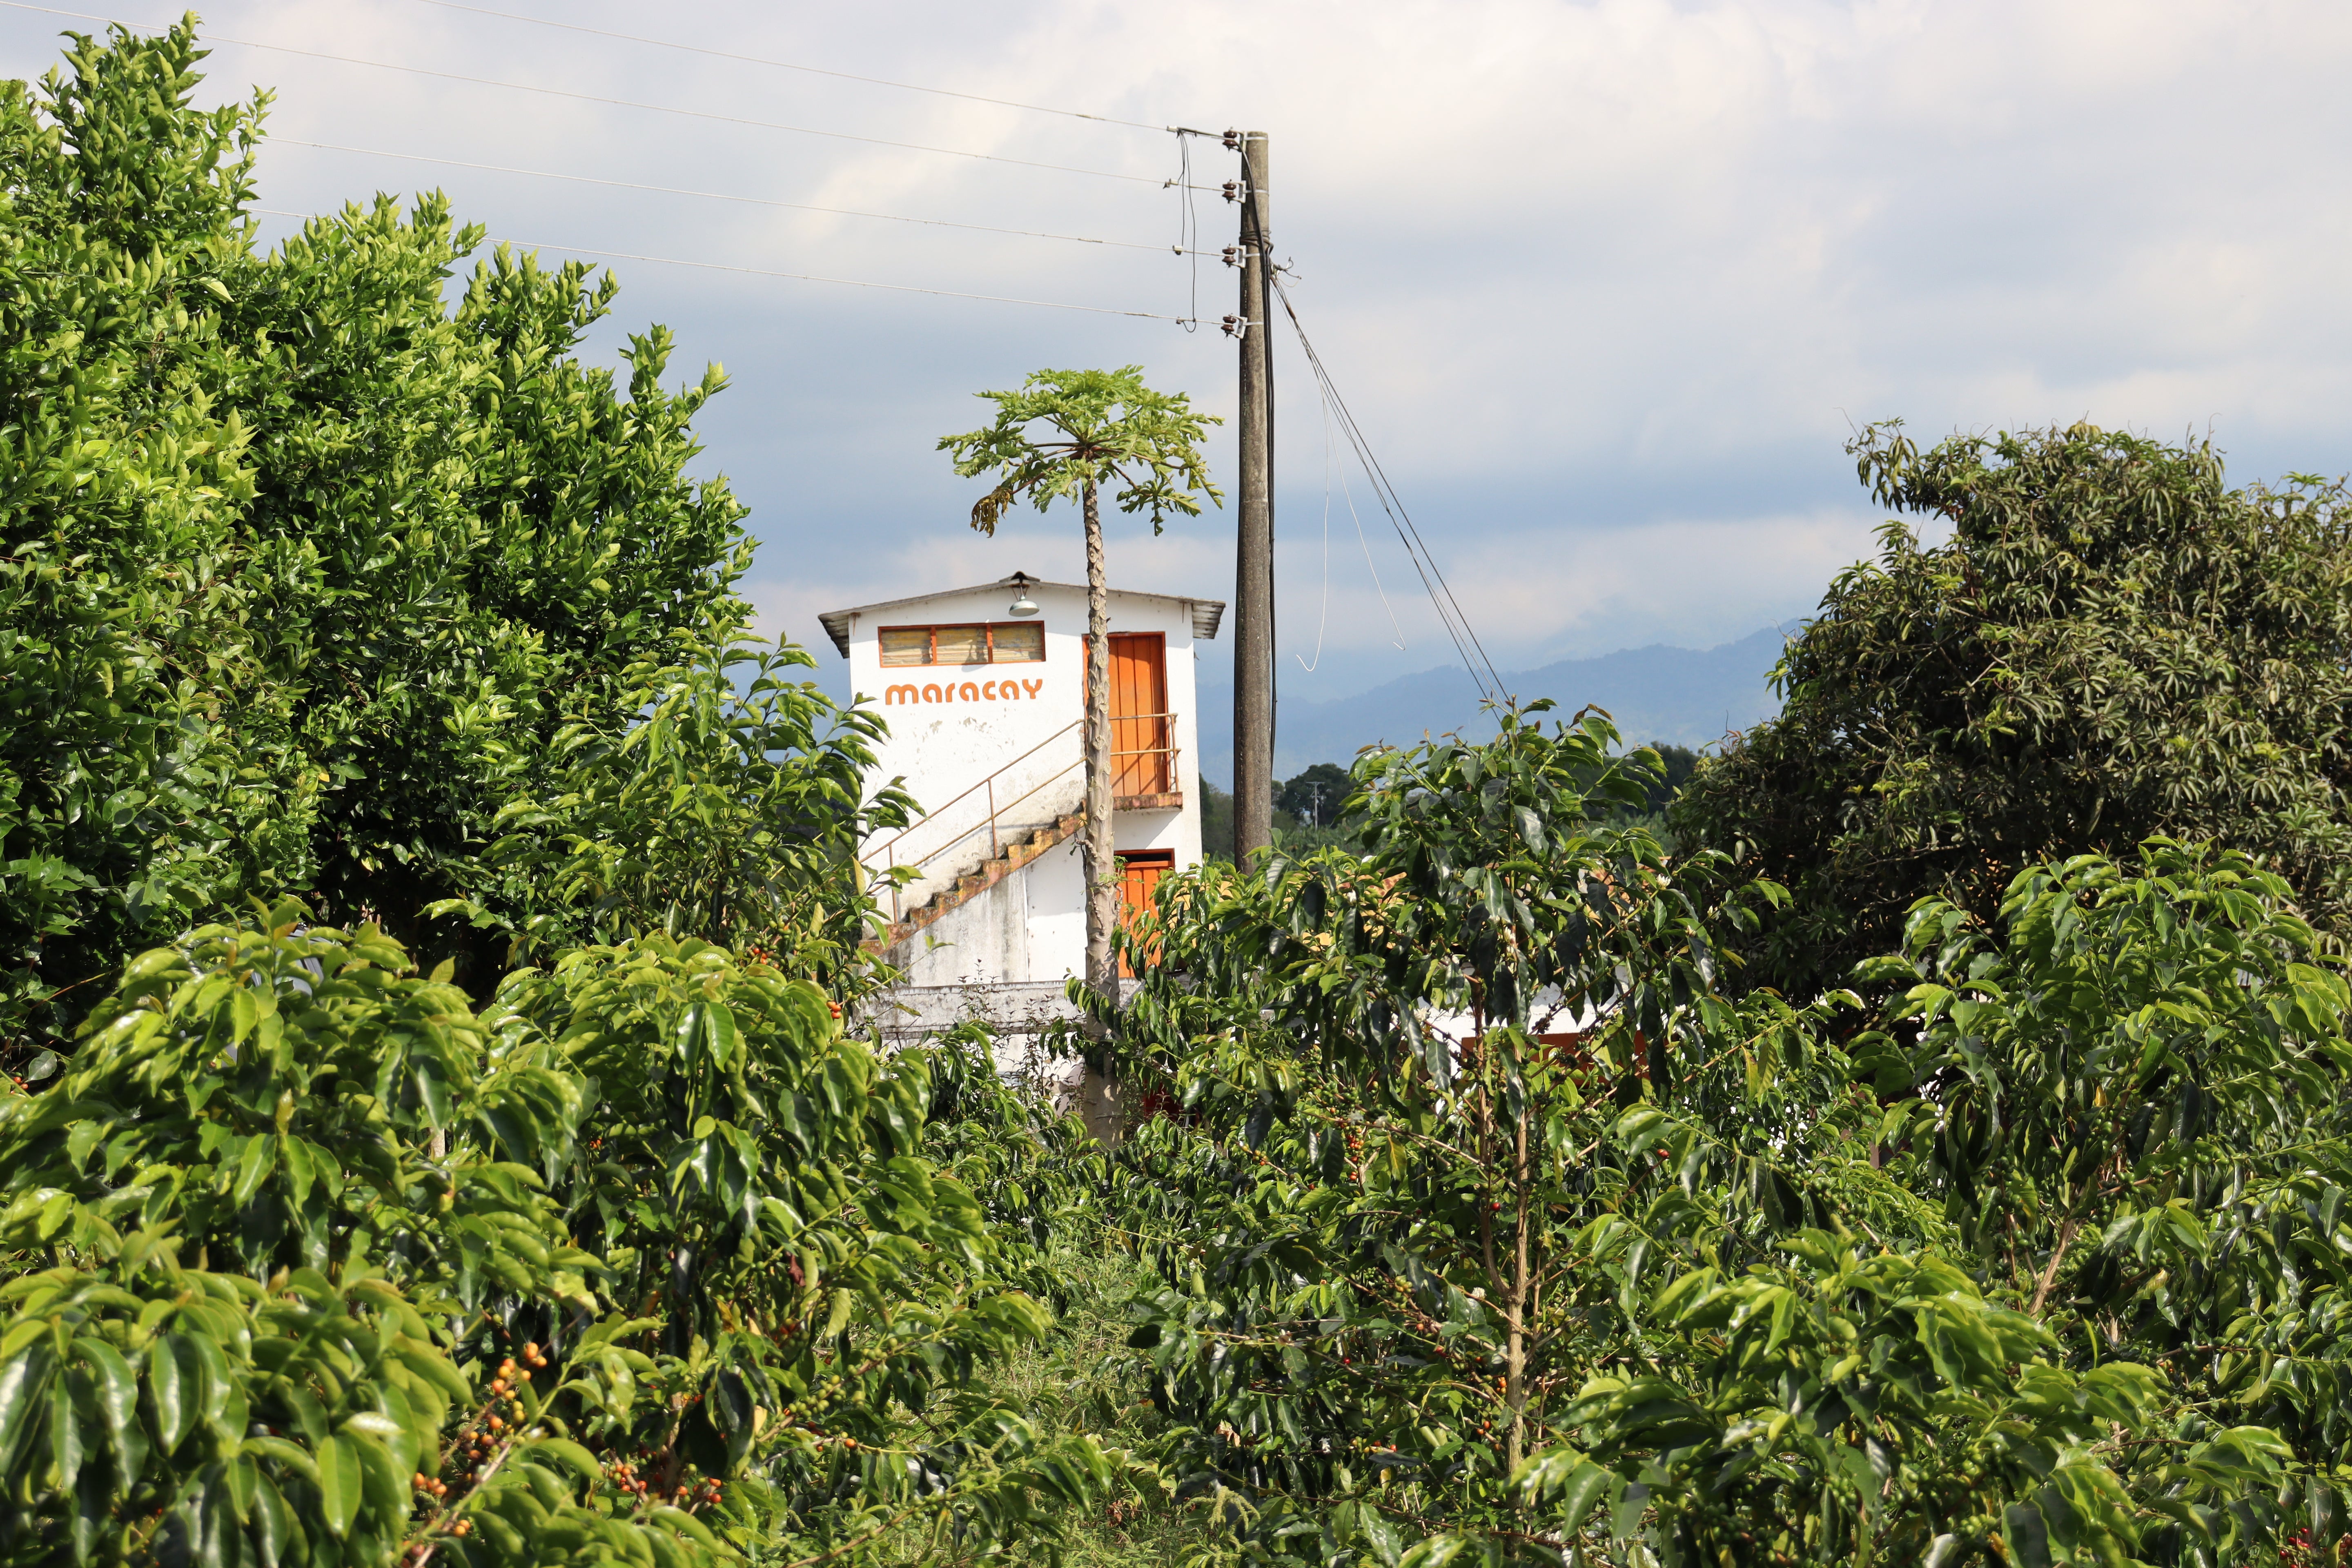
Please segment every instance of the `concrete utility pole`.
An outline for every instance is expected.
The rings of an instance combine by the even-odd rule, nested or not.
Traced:
[[[1268,146],[1264,132],[1241,132],[1239,138],[1244,169],[1239,191],[1241,272],[1238,437],[1240,470],[1234,653],[1234,856],[1237,866],[1272,845],[1274,674],[1271,347]]]

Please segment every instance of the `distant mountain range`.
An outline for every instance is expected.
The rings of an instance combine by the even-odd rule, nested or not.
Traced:
[[[1699,748],[1776,713],[1780,704],[1765,679],[1781,655],[1785,630],[1769,626],[1736,642],[1703,651],[1656,645],[1504,674],[1504,689],[1526,700],[1549,696],[1564,719],[1588,702],[1606,709],[1630,744],[1661,741]],[[1475,736],[1489,733],[1475,685],[1460,667],[1445,667],[1407,676],[1356,696],[1319,702],[1284,701],[1277,715],[1276,774],[1286,778],[1319,761],[1345,763],[1365,744],[1402,743],[1457,730]],[[1212,782],[1229,784],[1232,773],[1230,687],[1201,683],[1202,768]]]

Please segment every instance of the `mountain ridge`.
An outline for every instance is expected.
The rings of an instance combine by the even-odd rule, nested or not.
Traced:
[[[1503,674],[1502,689],[1524,700],[1552,698],[1562,719],[1590,702],[1608,710],[1629,745],[1656,742],[1700,747],[1778,713],[1780,704],[1765,679],[1778,660],[1791,626],[1768,626],[1744,637],[1704,650],[1655,644]],[[1365,745],[1413,743],[1424,736],[1465,730],[1483,734],[1478,689],[1460,666],[1446,666],[1404,676],[1354,696],[1307,703],[1284,702],[1278,709],[1275,773],[1286,778],[1318,762],[1347,763]],[[1202,772],[1214,782],[1231,780],[1231,685],[1203,679],[1199,686]]]

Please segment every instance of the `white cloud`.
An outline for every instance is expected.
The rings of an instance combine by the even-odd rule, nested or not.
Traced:
[[[898,0],[834,8],[507,0],[569,21],[1144,120],[1271,132],[1278,252],[1297,261],[1299,307],[1484,635],[1528,658],[1644,640],[1718,641],[1803,609],[1874,521],[1840,449],[1852,422],[1900,413],[1916,436],[2084,417],[2169,438],[2211,427],[2242,477],[2352,466],[2344,424],[2352,309],[2335,275],[2352,224],[2352,108],[2337,87],[2352,61],[2352,10],[2315,0],[1747,0],[1364,2],[1051,0],[1015,8]],[[404,0],[225,0],[209,14],[219,33],[480,76],[1143,176],[1104,180],[519,93],[224,46],[215,83],[272,82],[280,135],[635,182],[1166,245],[1178,228],[1169,137],[567,34]],[[732,474],[766,545],[755,579],[768,616],[806,637],[816,609],[1029,568],[1074,571],[1067,528],[978,542],[961,523],[971,492],[930,449],[938,434],[978,422],[969,394],[1045,364],[1135,362],[1218,411],[1231,406],[1232,345],[1210,330],[624,263],[618,327],[664,319],[679,333],[678,376],[719,358],[736,382],[705,423],[710,468]],[[266,154],[266,205],[312,211],[373,189],[444,184],[496,233],[660,256],[1172,313],[1190,308],[1189,268],[1172,257],[614,190],[281,146]],[[1303,364],[1283,344],[1285,642],[1320,614],[1321,432]],[[1349,534],[1336,556],[1327,638],[1345,668],[1392,673],[1444,651],[1394,542],[1373,542],[1411,646],[1401,657]],[[1230,580],[1229,525],[1215,517],[1114,552],[1117,569],[1220,596]],[[0,70],[36,75],[53,58],[53,18],[0,13]],[[1201,313],[1232,310],[1232,274],[1202,265]],[[1212,193],[1198,199],[1206,242],[1226,244],[1234,213]],[[1195,144],[1201,183],[1227,178],[1231,155]]]

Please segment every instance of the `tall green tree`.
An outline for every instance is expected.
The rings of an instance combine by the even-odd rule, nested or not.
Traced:
[[[2284,882],[2234,853],[2169,846],[2028,868],[1990,921],[1930,900],[1870,978],[1896,995],[1874,1016],[1850,990],[1801,1010],[1767,993],[1725,994],[1726,937],[1751,923],[1702,905],[1704,856],[1666,857],[1628,816],[1649,781],[1615,761],[1601,721],[1549,735],[1508,714],[1496,740],[1360,760],[1352,800],[1368,846],[1243,877],[1215,866],[1164,884],[1159,918],[1126,938],[1161,955],[1116,1027],[1131,1072],[1168,1069],[1184,1110],[1142,1128],[1115,1155],[1160,1279],[1132,1303],[1134,1372],[1162,1419],[1154,1450],[1205,1500],[1236,1556],[1260,1563],[1793,1565],[2314,1563],[2345,1531],[2340,1306],[2347,1224],[2342,1075],[2349,991],[2318,955]],[[1761,887],[1748,895],[1756,923],[1781,918]]]
[[[924,1050],[882,1057],[846,1034],[817,988],[704,942],[656,935],[573,952],[551,969],[519,972],[482,1010],[373,927],[337,931],[291,901],[136,958],[92,1011],[74,1055],[28,1094],[0,1079],[0,1552],[10,1563],[265,1563],[393,1566],[426,1553],[477,1565],[856,1559],[886,1526],[919,1519],[946,1537],[1007,1545],[1099,1497],[1114,1461],[1086,1437],[1045,1438],[981,1385],[990,1361],[1045,1331],[1047,1311],[1008,1279],[982,1202],[924,1154],[933,1088]]]
[[[93,996],[120,956],[249,889],[269,887],[303,864],[322,788],[291,753],[290,701],[271,675],[242,521],[254,491],[249,429],[235,407],[247,353],[224,329],[222,314],[246,242],[232,216],[249,197],[257,104],[200,115],[185,108],[194,49],[184,33],[104,48],[77,38],[68,76],[0,89],[0,1032]]]
[[[862,799],[882,721],[872,709],[839,710],[809,681],[791,677],[814,661],[799,647],[738,641],[740,628],[721,624],[676,634],[665,656],[631,665],[614,713],[566,724],[494,822],[500,835],[465,873],[471,896],[436,905],[506,938],[510,963],[651,931],[730,945],[822,984],[838,999],[855,996],[887,974],[863,950],[875,907],[855,854],[869,827],[905,825],[915,803],[895,785]]]
[[[1109,710],[1108,590],[1098,498],[1102,486],[1117,486],[1115,500],[1127,513],[1149,510],[1157,533],[1169,511],[1198,516],[1202,496],[1221,505],[1222,494],[1210,481],[1199,445],[1214,416],[1193,413],[1187,395],[1160,393],[1144,384],[1139,365],[1115,371],[1038,371],[1017,390],[980,394],[998,405],[990,426],[940,439],[961,477],[996,473],[999,482],[971,510],[971,526],[991,536],[1005,510],[1025,498],[1043,512],[1056,500],[1078,500],[1083,520],[1088,588],[1088,659],[1086,693],[1086,786],[1087,984],[1102,995],[1116,994],[1117,974],[1112,950],[1119,884],[1113,819],[1113,747]]]
[[[2154,833],[2236,845],[2284,877],[2331,942],[2352,931],[2352,512],[2342,487],[2298,475],[2281,488],[2230,488],[2211,446],[2176,447],[2086,426],[1949,439],[1923,452],[1893,423],[1866,429],[1851,448],[1874,499],[1950,531],[1940,541],[1899,520],[1882,528],[1880,556],[1841,574],[1774,673],[1784,710],[1701,765],[1674,816],[1684,840],[1719,847],[1791,890],[1795,915],[1767,929],[1747,976],[1801,998],[1843,983],[1854,962],[1897,946],[1910,904],[1933,893],[1989,919],[2019,868],[2038,858],[2100,849],[2121,854]]]
[[[616,285],[500,251],[475,267],[452,306],[444,293],[482,231],[457,226],[440,197],[348,207],[263,254],[247,216],[265,100],[203,113],[189,106],[203,56],[191,20],[157,37],[71,37],[63,71],[0,94],[0,1029],[68,1037],[76,1008],[124,957],[247,895],[304,890],[340,921],[370,918],[457,959],[464,983],[488,993],[504,945],[423,914],[434,901],[471,890],[499,810],[518,793],[563,794],[562,731],[623,724],[635,667],[667,658],[673,634],[749,617],[735,586],[750,551],[725,483],[688,479],[692,418],[723,383],[715,368],[681,391],[661,386],[672,342],[658,327],[631,339],[627,384],[578,359],[583,335],[610,310]]]
[[[1276,809],[1286,812],[1308,826],[1327,827],[1338,819],[1341,805],[1352,789],[1348,770],[1333,763],[1315,763],[1279,786],[1274,798]]]

